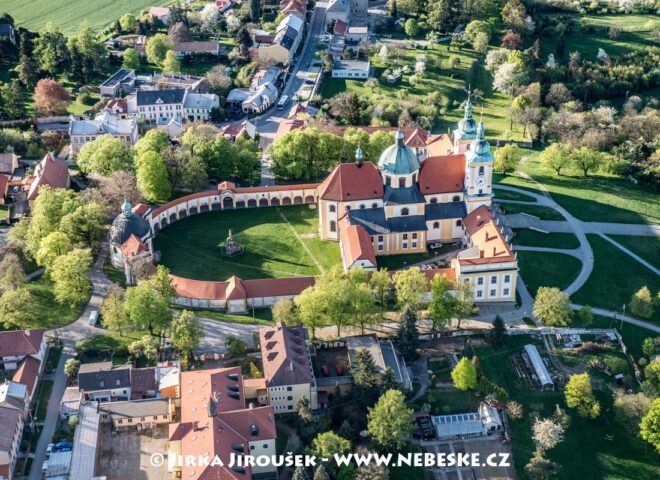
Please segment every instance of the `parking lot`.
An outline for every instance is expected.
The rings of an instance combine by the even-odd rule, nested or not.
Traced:
[[[504,443],[498,438],[484,438],[480,439],[457,440],[442,442],[425,442],[424,450],[437,454],[444,453],[469,454],[478,453],[481,463],[485,462],[489,455],[496,453],[509,453],[510,467],[492,467],[488,466],[478,467],[455,467],[428,469],[435,480],[513,480],[515,477],[510,445]],[[500,461],[499,456],[495,461]]]
[[[113,435],[110,424],[104,424],[101,429],[99,462],[98,460],[96,475],[101,476],[106,476],[108,480],[161,480],[171,478],[167,472],[167,464],[157,467],[152,466],[150,462],[151,455],[155,453],[167,454],[168,426],[162,425],[153,429],[149,429],[139,432],[135,429],[126,430]]]

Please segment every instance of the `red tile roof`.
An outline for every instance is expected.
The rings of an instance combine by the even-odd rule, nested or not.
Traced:
[[[175,286],[177,296],[185,298],[213,300],[225,300],[228,282],[220,282],[196,280],[187,278],[170,275],[170,277]]]
[[[311,383],[312,377],[308,358],[309,352],[306,342],[305,328],[300,325],[286,326],[282,321],[274,327],[263,327],[259,329],[259,334],[265,380],[268,387],[293,385]]]
[[[342,255],[347,266],[349,266],[359,260],[368,260],[375,266],[377,265],[376,258],[371,238],[365,229],[359,225],[349,225],[341,228],[340,235],[340,240],[342,251]]]
[[[261,389],[265,388],[265,379],[263,378],[252,378],[248,379],[243,379],[243,384],[245,388],[249,387],[254,388]]]
[[[9,179],[6,175],[2,174],[0,174],[0,199],[1,199],[7,195],[8,189]]]
[[[428,153],[429,157],[447,155],[451,154],[453,151],[453,143],[449,135],[445,134],[439,134],[435,135],[430,135],[427,143],[428,149]]]
[[[301,129],[305,128],[307,124],[304,120],[294,119],[289,119],[291,120],[286,120],[279,123],[277,131],[274,139],[274,143],[276,143],[283,137],[287,134],[294,130]]]
[[[345,163],[338,165],[319,187],[319,197],[325,200],[344,201],[374,199],[381,199],[383,196],[383,182],[376,166],[370,162],[365,162],[361,167],[354,163]]]
[[[226,297],[226,300],[231,300],[246,299],[247,297],[245,286],[240,278],[234,275],[228,281]]]
[[[194,42],[183,42],[177,43],[172,46],[172,50],[175,52],[219,52],[219,42],[201,41],[196,41]]]
[[[515,257],[508,243],[500,231],[494,220],[488,207],[483,205],[466,216],[463,220],[463,224],[469,235],[472,244],[478,247],[481,255],[477,258],[459,257],[460,264],[475,264],[505,262],[515,261]]]
[[[45,330],[41,329],[33,330],[21,330],[0,332],[0,357],[9,356],[19,356],[34,355],[39,353]]]
[[[139,239],[136,235],[132,234],[121,247],[122,255],[126,257],[131,256],[137,255],[137,254],[148,250],[147,246]]]
[[[338,19],[335,23],[334,30],[334,34],[342,36],[345,35],[348,25],[344,22]]]
[[[32,182],[29,189],[27,199],[32,201],[37,197],[39,188],[42,186],[47,185],[53,188],[66,188],[68,184],[68,164],[62,160],[55,158],[51,153],[47,153],[44,158],[37,166],[35,170],[35,178]]]
[[[30,399],[31,397],[38,378],[41,362],[34,357],[28,356],[21,361],[12,379],[12,381],[26,385]]]
[[[112,99],[106,104],[106,109],[122,113],[126,113],[128,111],[127,100],[125,99]]]
[[[132,212],[138,215],[143,216],[148,210],[150,208],[148,204],[140,203],[134,207],[133,208]]]
[[[256,298],[274,296],[284,296],[297,295],[307,288],[315,284],[315,277],[306,277],[276,278],[255,279],[243,281],[247,294],[247,298]]]
[[[419,176],[419,185],[420,191],[423,195],[440,193],[463,192],[465,169],[465,157],[462,153],[458,155],[448,155],[432,157],[427,158],[422,164]]]
[[[235,276],[224,282],[196,280],[170,275],[175,286],[177,297],[211,300],[232,300],[278,296],[291,296],[299,294],[306,288],[314,284],[315,277],[274,278],[243,280]]]

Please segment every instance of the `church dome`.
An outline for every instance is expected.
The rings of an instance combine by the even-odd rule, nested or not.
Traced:
[[[110,228],[109,233],[110,241],[113,246],[122,246],[130,236],[134,235],[142,239],[152,231],[147,220],[141,216],[133,213],[130,203],[126,201],[122,207],[122,212],[114,220]]]
[[[405,145],[403,132],[399,130],[396,136],[396,143],[384,150],[379,159],[379,168],[381,171],[395,175],[409,175],[419,170],[420,164],[416,154],[413,149]]]
[[[458,123],[458,128],[454,132],[455,140],[468,140],[475,139],[477,135],[477,122],[473,119],[472,112],[472,105],[470,97],[469,95],[464,108],[464,116]]]
[[[484,123],[480,120],[478,128],[477,139],[473,154],[470,158],[470,162],[493,162],[493,157],[490,151],[490,146],[489,142],[485,138],[485,128]]]

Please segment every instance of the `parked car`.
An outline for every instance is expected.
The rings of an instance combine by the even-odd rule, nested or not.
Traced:
[[[45,475],[48,469],[49,465],[49,461],[48,459],[43,462],[41,470],[43,475]]]
[[[98,310],[94,310],[90,313],[89,318],[89,324],[93,326],[96,326],[98,323],[99,314]]]
[[[310,85],[313,85],[315,83],[314,80],[308,79],[303,83]]]
[[[54,445],[55,444],[51,443],[47,446],[46,453],[47,457],[49,457],[52,452]]]
[[[441,248],[443,244],[440,242],[435,242],[429,245],[430,250],[431,249],[437,249]]]
[[[53,452],[71,451],[71,450],[73,446],[72,442],[68,441],[60,441],[53,446]]]

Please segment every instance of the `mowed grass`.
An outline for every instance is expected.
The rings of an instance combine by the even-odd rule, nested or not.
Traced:
[[[546,252],[517,251],[518,261],[521,276],[531,295],[535,296],[538,288],[542,286],[549,287],[556,287],[562,290],[568,287],[579,274],[581,267],[581,262],[576,258],[566,254]]]
[[[529,229],[515,229],[515,235],[511,242],[516,245],[538,247],[545,247],[563,249],[575,249],[579,247],[579,242],[576,236],[571,233],[544,233]]]
[[[608,237],[620,244],[624,247],[636,254],[654,266],[660,268],[660,238],[656,237],[648,236],[608,235]]]
[[[503,200],[525,201],[528,202],[536,202],[535,198],[529,195],[522,193],[507,190],[499,189],[494,189],[494,201]]]
[[[540,205],[530,205],[501,202],[499,205],[502,210],[505,214],[517,214],[524,213],[538,218],[542,220],[550,220],[561,221],[565,220],[561,214],[552,208]]]
[[[0,4],[0,12],[7,12],[14,18],[17,24],[30,30],[37,31],[50,22],[61,30],[66,36],[76,32],[81,22],[87,20],[93,29],[100,31],[126,13],[132,13],[138,15],[141,11],[146,10],[153,6],[163,6],[176,3],[172,0],[114,0],[110,1],[94,0],[50,0],[3,0]]]
[[[597,235],[592,234],[586,235],[594,253],[594,268],[586,283],[571,298],[573,302],[580,304],[587,304],[593,306],[621,312],[624,304],[629,304],[632,295],[642,287],[647,286],[654,296],[660,288],[660,277],[625,253]],[[657,308],[651,321],[660,321],[660,312]],[[630,314],[629,308],[625,314]]]
[[[567,410],[571,421],[565,432],[564,441],[547,453],[547,457],[561,465],[558,478],[562,480],[588,479],[627,480],[643,480],[660,477],[660,464],[653,448],[624,429],[613,410],[611,392],[607,390],[596,390],[596,394],[601,403],[601,415],[595,420],[584,419],[577,416],[573,410]],[[552,416],[557,406],[566,409],[563,391],[534,391],[523,390],[518,383],[516,375],[508,367],[509,357],[521,348],[517,341],[511,346],[497,350],[487,347],[477,348],[478,362],[488,378],[504,388],[512,399],[522,403],[524,411],[524,419],[510,422],[515,466],[520,478],[528,478],[524,472],[524,467],[532,456],[535,449],[531,436],[531,430],[535,415],[544,418]]]
[[[72,308],[67,305],[61,305],[56,300],[53,291],[53,284],[47,276],[41,274],[41,276],[27,283],[26,286],[32,295],[34,300],[30,310],[32,316],[30,321],[20,327],[23,328],[39,328],[52,329],[61,327],[69,324],[75,321],[82,312],[84,305],[78,308]]]
[[[303,241],[324,269],[340,264],[339,248],[336,242],[323,242],[314,236],[318,228],[318,210],[303,206],[271,207],[206,213],[181,220],[159,232],[155,241],[155,248],[162,252],[162,262],[173,274],[190,278],[221,281],[235,275],[244,279],[289,277],[315,275],[321,273],[314,260],[303,247]],[[245,248],[245,253],[227,258],[223,253],[229,229],[231,229],[236,243]],[[287,217],[289,224],[280,216],[280,211]],[[299,240],[294,234],[294,230],[301,236]]]

